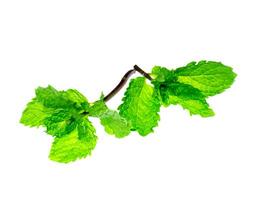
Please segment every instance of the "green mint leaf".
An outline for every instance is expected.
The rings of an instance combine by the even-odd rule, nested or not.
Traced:
[[[176,76],[177,74],[177,79],[179,82],[191,85],[196,88],[200,90],[205,96],[212,96],[220,93],[231,86],[234,81],[236,74],[233,72],[231,67],[226,66],[219,62],[207,61],[201,61],[197,63],[196,62],[192,62],[185,66],[186,67],[178,68],[175,71]]]
[[[44,120],[48,117],[53,113],[54,109],[48,108],[46,108],[43,104],[39,102],[35,99],[32,100],[32,101],[28,103],[22,114],[22,116],[20,120],[20,123],[24,124],[24,125],[32,127],[36,126],[36,127],[40,126],[44,124]]]
[[[36,97],[28,104],[23,112],[20,122],[25,125],[32,126],[38,126],[42,125],[46,127],[49,134],[57,136],[65,134],[69,127],[68,125],[73,126],[73,122],[75,119],[80,117],[81,113],[89,107],[89,104],[84,96],[76,90],[70,89],[66,91],[58,91],[51,86],[45,87],[47,88],[39,87],[36,90]],[[63,130],[66,128],[67,130]]]
[[[166,84],[160,84],[158,88],[161,97],[162,103],[164,106],[175,105],[179,104],[180,105],[185,109],[189,111],[191,115],[196,114],[197,114],[203,117],[207,117],[214,116],[214,112],[213,111],[209,106],[205,99],[205,96],[197,89],[189,85],[184,84],[180,83],[170,83]]]
[[[63,108],[68,107],[71,105],[68,99],[64,98],[64,97],[62,94],[64,93],[56,90],[56,89],[49,85],[49,86],[45,88],[43,87],[38,87],[35,91],[36,95],[36,99],[46,107],[53,108]]]
[[[46,128],[46,132],[51,135],[55,136],[60,137],[69,133],[74,129],[76,128],[76,125],[77,123],[74,118],[69,111],[70,110],[58,109],[52,115],[48,117],[44,120],[44,125]]]
[[[78,159],[85,158],[86,156],[91,154],[91,152],[95,147],[97,140],[97,138],[95,134],[95,130],[94,128],[88,120],[84,119],[83,120],[83,121],[79,123],[78,127],[76,128],[68,134],[63,136],[64,137],[57,137],[55,138],[50,151],[50,155],[49,156],[51,160],[63,163],[67,163]]]
[[[159,82],[175,82],[177,81],[177,77],[175,73],[174,74],[174,70],[170,70],[164,67],[156,66],[154,67],[153,67],[151,75],[153,78],[152,84],[154,81]]]
[[[107,106],[103,100],[99,100],[95,102],[88,108],[89,117],[90,116],[95,117],[99,117],[101,116],[109,110]]]
[[[45,88],[43,87],[38,87],[35,92],[36,92],[36,97],[37,101],[41,102],[44,106],[51,108],[65,108],[74,107],[82,109],[82,108],[89,107],[89,105],[86,98],[80,93],[76,90],[72,89],[70,89],[66,91],[59,91],[49,85],[49,86]]]
[[[145,77],[137,77],[139,78],[132,79],[126,91],[123,99],[123,103],[119,107],[120,115],[124,117],[131,122],[132,126],[132,130],[138,131],[140,135],[144,136],[152,132],[154,127],[157,126],[158,122],[160,118],[158,113],[160,109],[160,105],[158,97],[153,87],[146,83]]]
[[[111,110],[109,109],[105,103],[102,98],[102,100],[96,101],[88,110],[89,116],[97,117],[99,118],[101,123],[104,127],[106,132],[119,138],[125,137],[125,136],[129,135],[129,134],[131,130],[131,126],[130,122],[120,115],[117,111]]]
[[[131,130],[131,123],[123,117],[116,111],[110,110],[109,110],[103,114],[100,118],[101,123],[104,127],[106,132],[119,138],[125,137],[125,136],[129,135],[129,134]]]
[[[96,131],[94,127],[90,121],[86,118],[83,118],[78,120],[78,135],[79,139],[85,141],[89,141],[93,138],[97,136],[94,136],[94,134]]]
[[[78,91],[74,89],[68,89],[67,91],[63,92],[63,96],[70,101],[76,103],[80,104],[86,102],[88,102],[87,98],[82,94]]]

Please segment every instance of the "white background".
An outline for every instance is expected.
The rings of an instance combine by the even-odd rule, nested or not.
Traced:
[[[267,68],[266,64],[267,40],[267,6],[261,0],[223,1],[208,0],[200,1],[187,0],[183,1],[147,1],[143,0],[125,1],[88,1],[26,0],[20,1],[2,0],[0,4],[0,124],[0,200],[35,199],[45,200],[52,199],[91,199],[96,200],[101,199],[155,199],[182,200],[195,199],[216,200],[220,199],[234,200],[245,199],[267,200],[267,147],[266,108]],[[97,129],[98,143],[91,157],[66,165],[53,162],[48,159],[48,155],[52,138],[44,133],[43,129],[29,128],[19,124],[19,119],[26,103],[34,96],[34,89],[38,86],[52,85],[58,89],[77,88],[92,101],[97,99],[102,91],[106,94],[115,86],[126,71],[136,64],[148,71],[156,64],[172,68],[182,66],[193,60],[197,61],[202,59],[220,61],[233,67],[238,76],[232,88],[223,93],[208,100],[217,115],[212,118],[190,117],[189,113],[177,106],[161,110],[161,121],[154,134],[142,137],[135,133],[124,139],[117,139],[105,133],[97,120],[92,120]],[[110,107],[115,108],[119,105],[124,90],[108,103]]]

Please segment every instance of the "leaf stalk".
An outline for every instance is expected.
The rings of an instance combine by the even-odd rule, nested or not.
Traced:
[[[138,66],[134,64],[133,69],[132,69],[125,73],[125,74],[122,78],[120,82],[118,84],[109,94],[105,96],[103,100],[106,102],[108,101],[118,93],[124,86],[132,75],[136,72],[138,72],[146,78],[151,81],[152,80],[153,80],[151,76]]]

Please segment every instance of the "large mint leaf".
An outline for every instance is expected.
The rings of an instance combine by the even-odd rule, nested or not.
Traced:
[[[77,127],[68,134],[63,136],[64,137],[57,137],[55,138],[50,151],[50,155],[49,156],[51,160],[59,162],[66,163],[80,159],[86,157],[86,156],[91,154],[91,152],[95,147],[97,140],[97,138],[95,134],[95,130],[91,123],[86,119],[83,119],[83,121],[79,123]]]
[[[189,85],[184,84],[180,83],[169,83],[165,85],[163,84],[159,85],[158,89],[161,96],[162,103],[164,106],[175,105],[179,104],[180,105],[185,109],[189,111],[191,115],[193,114],[197,114],[202,116],[203,117],[209,117],[214,115],[213,111],[209,106],[205,99],[205,96],[197,89]]]
[[[20,123],[24,124],[24,125],[32,127],[36,126],[37,127],[43,125],[46,118],[50,116],[53,113],[54,109],[48,108],[46,107],[41,103],[35,99],[32,100],[32,101],[28,103],[22,114],[20,121]]]
[[[157,94],[152,86],[146,83],[145,77],[139,77],[132,80],[131,81],[126,91],[123,99],[123,103],[119,106],[120,114],[132,123],[132,129],[138,131],[140,135],[144,136],[152,132],[154,127],[156,127],[160,118],[158,113],[160,108],[159,100]]]
[[[220,93],[231,86],[236,76],[231,67],[225,65],[219,62],[207,61],[201,61],[197,63],[196,62],[192,62],[190,63],[184,67],[178,68],[174,71],[177,76],[177,81],[181,82],[182,83],[188,84],[198,89],[206,96],[212,96]]]

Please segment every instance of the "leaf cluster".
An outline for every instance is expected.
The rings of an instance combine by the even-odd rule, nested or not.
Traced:
[[[95,134],[96,130],[88,118],[89,116],[99,118],[107,133],[112,134],[119,138],[128,135],[130,132],[131,125],[127,120],[120,116],[118,112],[109,109],[106,105],[102,98],[94,103],[89,103],[87,99],[81,93],[76,90],[72,89],[65,91],[58,91],[51,86],[45,87],[47,88],[40,87],[35,90],[36,96],[32,101],[27,104],[26,108],[23,112],[20,122],[25,125],[32,127],[44,127],[46,132],[54,137],[54,141],[51,148],[49,156],[51,160],[66,163],[85,157],[90,154],[95,147],[97,142],[97,137]]]
[[[141,136],[145,136],[153,132],[153,129],[157,126],[160,119],[159,112],[161,106],[180,105],[192,115],[199,115],[202,117],[209,117],[214,116],[214,112],[207,102],[208,97],[221,93],[232,85],[236,76],[231,67],[225,65],[219,62],[207,61],[202,61],[198,62],[192,62],[183,67],[172,69],[160,66],[155,66],[150,74],[152,80],[149,84],[145,77],[138,77],[131,80],[122,100],[122,104],[118,107],[118,111],[109,109],[104,100],[103,95],[97,102],[89,103],[85,96],[73,88],[65,91],[59,91],[51,86],[45,88],[40,87],[35,90],[36,95],[27,105],[20,120],[22,124],[32,127],[44,127],[46,132],[54,137],[54,141],[49,154],[50,159],[58,162],[67,163],[90,155],[97,142],[96,130],[89,119],[93,117],[99,118],[102,125],[107,133],[119,138],[129,135],[131,131],[137,131]]]

